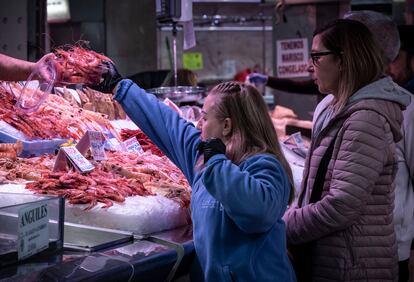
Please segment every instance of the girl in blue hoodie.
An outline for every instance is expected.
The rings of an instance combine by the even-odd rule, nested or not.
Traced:
[[[277,136],[263,98],[254,87],[235,82],[226,82],[218,85],[211,90],[204,103],[201,119],[196,127],[182,118],[173,110],[157,100],[155,96],[148,94],[130,80],[122,80],[111,64],[107,77],[102,84],[106,91],[116,89],[114,99],[120,103],[127,114],[151,139],[183,172],[192,187],[191,207],[195,250],[204,274],[205,281],[295,281],[295,276],[287,255],[286,247],[285,226],[282,217],[293,194],[291,171],[280,149]]]

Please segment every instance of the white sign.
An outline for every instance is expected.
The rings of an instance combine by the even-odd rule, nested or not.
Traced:
[[[104,148],[111,151],[125,151],[121,143],[115,138],[108,138],[110,139],[106,139],[104,144]]]
[[[296,77],[304,77],[309,76],[309,72],[307,71],[308,65],[309,52],[308,46],[308,42],[307,38],[296,38],[298,39],[276,40],[277,48],[277,77],[283,78]]]
[[[133,137],[129,139],[124,141],[123,143],[124,147],[125,145],[126,151],[135,153],[139,154],[139,155],[144,153],[144,151],[141,146],[136,137]]]
[[[49,233],[48,224],[49,218],[48,211],[48,207],[46,202],[40,202],[31,205],[27,207],[23,208],[18,211],[18,244],[17,248],[18,256],[18,261],[31,256],[43,250],[48,248],[49,244]]]
[[[94,167],[76,148],[77,147],[62,147],[61,150],[63,150],[66,155],[73,165],[82,173],[91,171],[95,168]]]
[[[98,161],[103,160],[107,160],[107,157],[104,150],[104,143],[105,139],[101,132],[95,131],[88,131],[89,137],[90,146],[93,158]]]

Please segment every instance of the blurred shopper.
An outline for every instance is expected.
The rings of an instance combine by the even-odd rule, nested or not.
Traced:
[[[384,64],[387,65],[392,62],[398,53],[399,47],[399,40],[397,28],[394,22],[384,14],[373,11],[367,11],[355,11],[349,12],[344,15],[344,18],[358,21],[364,24],[370,30],[374,37],[374,39],[382,50]],[[304,80],[295,80],[287,78],[278,78],[259,73],[252,73],[247,78],[247,82],[257,85],[264,84],[271,88],[283,91],[305,94],[322,94],[318,91],[318,87],[314,84],[312,79]]]
[[[295,276],[286,251],[286,232],[282,217],[293,194],[292,175],[289,166],[280,149],[276,132],[267,111],[267,107],[262,97],[254,87],[235,82],[227,82],[218,85],[211,90],[204,103],[202,117],[195,129],[193,124],[183,119],[174,111],[140,88],[130,80],[123,80],[112,66],[99,88],[103,92],[112,91],[119,81],[114,99],[120,103],[128,115],[177,166],[182,170],[192,187],[191,206],[195,249],[203,271],[205,281],[295,281]]]
[[[396,83],[405,88],[412,93],[414,93],[414,25],[399,25],[398,29],[400,37],[401,45],[398,55],[393,62],[389,64],[387,71]]]
[[[34,69],[41,64],[46,60],[50,58],[54,58],[54,54],[50,53],[41,58],[38,62],[35,63],[23,60],[17,59],[0,53],[0,80],[11,81],[15,81],[26,80]],[[44,74],[47,75],[49,74]]]
[[[414,189],[413,185],[414,169],[414,148],[413,144],[414,136],[414,98],[412,95],[412,101],[403,113],[404,117],[402,128],[403,139],[397,145],[396,149],[398,161],[398,170],[395,181],[396,186],[394,216],[399,258],[399,281],[408,281],[409,277],[409,261],[411,249],[411,245],[414,237]],[[408,26],[404,25],[398,27],[401,42],[401,46],[397,57],[388,67],[388,72],[396,83],[404,87],[412,93],[414,93],[414,26]]]
[[[177,72],[177,85],[175,85],[174,76],[171,72],[163,84],[163,86],[171,86],[169,87],[176,86],[197,86],[198,80],[196,73],[188,69],[179,69]]]
[[[404,14],[405,24],[409,25],[413,25],[414,23],[414,0],[405,0],[405,5]]]
[[[285,217],[288,243],[296,246],[299,256],[294,256],[294,264],[300,281],[395,281],[398,276],[398,259],[393,220],[394,187],[392,183],[396,172],[395,143],[401,139],[402,108],[410,102],[409,94],[398,90],[390,77],[383,77],[384,65],[380,50],[368,28],[360,22],[349,20],[337,20],[319,29],[314,33],[309,70],[321,93],[331,94],[332,99],[314,125],[313,138],[305,166],[303,183],[297,206],[287,211]]]
[[[414,236],[414,191],[412,178],[414,167],[414,152],[412,152],[411,144],[413,139],[414,121],[414,104],[412,102],[403,113],[404,119],[402,130],[402,140],[397,144],[396,151],[398,158],[398,164],[399,168],[395,180],[395,196],[394,219],[398,249],[399,261],[399,277],[400,281],[408,281],[408,276],[410,249],[410,245]],[[372,11],[357,11],[348,13],[343,17],[349,19],[356,20],[367,26],[369,30],[373,33],[374,39],[382,50],[383,60],[386,66],[388,66],[388,72],[397,83],[413,93],[414,89],[414,39],[413,26],[401,26],[397,28],[396,24],[388,17],[380,13]],[[296,81],[289,79],[281,79],[265,76],[261,74],[252,75],[253,80],[257,77],[261,81],[268,81],[267,86],[277,89],[302,93],[315,93],[314,87],[317,87],[312,80],[300,81]],[[334,98],[332,95],[328,95],[319,103],[314,113],[313,120],[314,124],[322,124],[317,119],[324,119],[326,125],[328,121],[327,115],[323,113]],[[400,87],[395,86],[396,91],[403,92]],[[400,46],[400,35],[401,37],[401,49],[399,52]]]

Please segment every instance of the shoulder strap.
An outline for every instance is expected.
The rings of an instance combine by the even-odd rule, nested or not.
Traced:
[[[336,141],[336,137],[334,137],[325,153],[322,158],[318,168],[313,187],[309,203],[314,203],[320,200],[321,198],[323,188],[325,180],[325,177],[329,163],[330,160],[332,156],[335,142]]]

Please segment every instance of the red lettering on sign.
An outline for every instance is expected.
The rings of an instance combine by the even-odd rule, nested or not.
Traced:
[[[279,75],[294,74],[300,73],[307,72],[307,69],[308,65],[306,64],[303,64],[299,65],[294,65],[280,66],[278,67],[278,71]]]
[[[297,41],[281,42],[282,51],[283,50],[302,49],[304,48],[304,47],[302,39]]]
[[[282,62],[299,62],[303,61],[304,57],[303,53],[290,53],[288,54],[282,54]]]

